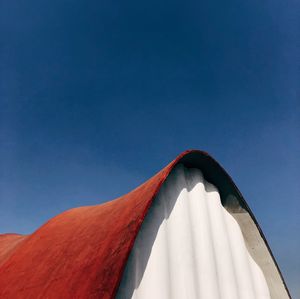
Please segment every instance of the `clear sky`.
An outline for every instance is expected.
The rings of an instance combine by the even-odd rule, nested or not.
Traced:
[[[121,195],[137,186],[163,167],[185,149],[194,148],[206,150],[220,162],[234,179],[258,219],[294,296],[300,298],[300,206],[299,202],[300,186],[300,133],[299,67],[300,39],[299,23],[300,7],[298,0],[263,0],[161,1],[78,0],[72,1],[9,0],[1,1],[0,12],[0,125],[0,232],[31,233],[51,217],[71,207],[101,203]]]

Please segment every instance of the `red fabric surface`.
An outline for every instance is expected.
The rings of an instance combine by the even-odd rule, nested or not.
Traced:
[[[109,202],[95,206],[82,207],[69,210],[53,218],[31,235],[24,238],[15,249],[11,250],[0,267],[0,298],[5,299],[65,298],[99,298],[103,299],[114,298],[129,254],[139,229],[150,206],[161,185],[175,165],[187,154],[192,151],[186,151],[180,155],[166,167],[145,183],[128,194]]]

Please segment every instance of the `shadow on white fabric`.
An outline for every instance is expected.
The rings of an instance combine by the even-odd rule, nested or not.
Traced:
[[[270,299],[268,287],[264,275],[247,250],[239,224],[222,205],[217,188],[206,181],[199,169],[184,168],[180,163],[172,172],[164,184],[149,211],[142,225],[127,263],[117,295],[117,299],[243,299]]]

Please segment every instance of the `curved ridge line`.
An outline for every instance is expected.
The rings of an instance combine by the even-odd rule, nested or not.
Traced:
[[[282,274],[277,263],[268,243],[256,219],[249,206],[245,200],[242,194],[230,176],[220,164],[211,156],[207,152],[195,149],[190,149],[183,152],[179,155],[165,167],[164,167],[162,171],[166,171],[161,180],[158,184],[156,189],[144,210],[142,217],[139,219],[139,223],[134,233],[134,236],[131,241],[123,264],[121,268],[118,276],[117,281],[112,293],[113,299],[116,295],[127,263],[131,251],[134,245],[137,235],[154,200],[158,194],[162,186],[176,165],[180,163],[183,158],[192,153],[196,153],[203,156],[207,157],[216,167],[220,169],[222,173],[228,181],[228,182],[233,188],[233,190],[238,194],[239,198],[244,205],[246,209],[258,230],[260,235],[262,238],[274,263],[282,281],[285,289],[290,299],[292,299]],[[153,177],[159,173],[158,171]],[[148,182],[146,181],[144,184]]]

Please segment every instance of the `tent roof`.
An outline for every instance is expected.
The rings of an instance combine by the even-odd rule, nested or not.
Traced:
[[[109,202],[100,205],[75,208],[58,215],[47,222],[31,235],[23,236],[11,234],[7,235],[0,235],[0,298],[35,298],[39,296],[43,298],[114,298],[116,293],[129,255],[140,227],[151,204],[162,184],[176,164],[182,163],[187,167],[197,167],[201,169],[207,179],[219,188],[222,202],[233,196],[238,199],[241,204],[250,214],[255,222],[253,215],[229,176],[217,162],[206,153],[198,150],[189,150],[184,152],[149,180],[128,194]]]

